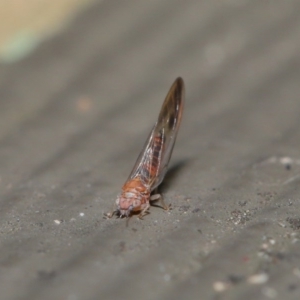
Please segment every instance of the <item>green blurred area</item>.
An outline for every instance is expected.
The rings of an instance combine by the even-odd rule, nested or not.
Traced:
[[[0,21],[0,62],[5,63],[10,63],[21,59],[32,51],[43,40],[59,31],[70,22],[73,18],[79,12],[96,0],[65,0],[57,1],[45,0],[41,1],[35,0],[29,0],[25,1],[21,0],[1,0]]]

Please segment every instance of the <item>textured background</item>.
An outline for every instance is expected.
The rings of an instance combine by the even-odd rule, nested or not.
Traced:
[[[236,1],[232,0],[182,1],[98,1],[81,11],[67,27],[43,42],[23,60],[0,64],[0,281],[1,299],[192,299],[300,299],[300,117],[300,34],[299,1]],[[173,211],[167,212],[151,206],[151,213],[142,221],[132,217],[127,228],[123,219],[104,220],[103,213],[111,210],[114,201],[129,173],[157,116],[163,99],[176,76],[182,76],[186,84],[186,103],[181,127],[167,177],[161,188],[166,202],[172,203]]]

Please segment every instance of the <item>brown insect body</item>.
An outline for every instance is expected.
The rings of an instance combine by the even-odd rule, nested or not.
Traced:
[[[145,186],[140,178],[135,178],[125,183],[122,189],[121,195],[117,198],[116,202],[117,208],[121,216],[129,217],[131,212],[140,211],[146,208],[149,201],[150,195],[151,192],[149,188]]]
[[[166,173],[168,165],[172,152],[178,131],[183,111],[184,91],[184,83],[181,78],[177,78],[171,87],[162,106],[158,119],[151,132],[142,151],[139,156],[133,169],[128,179],[123,186],[122,192],[116,201],[116,210],[112,213],[106,215],[110,218],[115,212],[122,216],[129,217],[134,212],[140,212],[139,216],[140,218],[146,214],[150,206],[150,200],[158,200],[158,195],[150,196],[152,191],[161,183]],[[165,209],[169,208],[164,205]]]

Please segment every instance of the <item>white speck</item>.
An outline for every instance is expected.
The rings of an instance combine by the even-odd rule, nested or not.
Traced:
[[[60,220],[54,220],[54,223],[58,225],[62,223],[61,222]]]
[[[271,245],[275,245],[276,241],[274,239],[270,239],[269,242]]]
[[[293,159],[289,157],[284,157],[280,158],[280,163],[285,165],[289,165],[293,163]]]
[[[79,212],[79,216],[82,217],[85,215],[82,211],[80,214]]]
[[[221,281],[217,281],[213,283],[213,287],[216,292],[222,292],[228,289],[229,285],[230,284]]]
[[[278,225],[284,228],[287,226],[283,223],[281,222],[280,222],[278,222]]]
[[[261,284],[265,283],[269,280],[269,276],[265,273],[259,273],[261,274],[256,274],[251,276],[247,279],[248,283],[253,284]]]

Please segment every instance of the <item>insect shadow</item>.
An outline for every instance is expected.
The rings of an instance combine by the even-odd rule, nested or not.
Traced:
[[[184,168],[188,166],[191,161],[191,159],[190,159],[186,158],[188,159],[183,159],[178,161],[170,167],[165,176],[164,179],[158,188],[158,192],[161,193],[167,192],[180,173]]]

